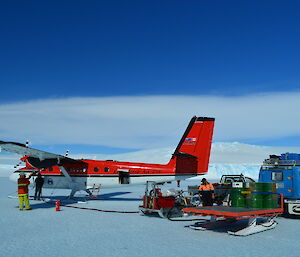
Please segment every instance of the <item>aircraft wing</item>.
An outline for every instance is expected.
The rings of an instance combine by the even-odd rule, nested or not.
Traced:
[[[50,153],[40,150],[28,147],[24,144],[19,143],[15,142],[10,142],[0,141],[0,151],[3,150],[9,152],[16,153],[24,156],[28,156],[28,160],[32,166],[36,167],[37,168],[44,168],[56,165],[62,165],[68,163],[84,163],[83,161],[77,160],[61,155]]]

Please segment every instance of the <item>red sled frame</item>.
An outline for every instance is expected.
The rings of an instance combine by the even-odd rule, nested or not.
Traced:
[[[196,215],[207,216],[211,216],[211,220],[205,223],[197,223],[193,225],[189,227],[198,230],[204,230],[218,228],[223,226],[227,226],[239,220],[248,220],[248,225],[242,229],[234,232],[232,231],[228,231],[229,234],[239,236],[245,236],[260,232],[274,228],[277,224],[275,218],[284,212],[283,194],[278,194],[280,197],[280,207],[273,209],[250,209],[234,207],[224,206],[214,206],[198,207],[184,208],[183,212],[190,214]],[[266,218],[265,222],[258,224],[257,218]]]

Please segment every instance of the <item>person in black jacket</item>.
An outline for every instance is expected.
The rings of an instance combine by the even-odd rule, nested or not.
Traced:
[[[40,199],[42,188],[44,181],[44,180],[40,173],[38,173],[37,178],[35,180],[35,193],[34,200],[40,200]]]

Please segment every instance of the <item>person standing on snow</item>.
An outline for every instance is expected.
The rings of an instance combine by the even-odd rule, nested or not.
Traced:
[[[31,210],[31,209],[28,197],[28,186],[30,183],[29,178],[28,180],[23,172],[21,172],[18,181],[18,188],[19,206],[19,210],[23,210],[24,207],[24,205],[26,210]]]
[[[40,200],[41,193],[43,184],[44,184],[44,180],[40,173],[38,173],[37,178],[35,180],[35,193],[34,200]]]
[[[213,205],[214,189],[213,185],[210,183],[204,178],[200,181],[203,183],[199,186],[199,189],[201,197],[203,204],[203,206],[211,206]]]

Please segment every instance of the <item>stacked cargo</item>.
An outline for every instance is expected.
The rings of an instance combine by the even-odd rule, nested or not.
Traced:
[[[274,183],[233,183],[232,188],[230,195],[231,207],[255,208],[278,208],[278,196],[276,186]]]

